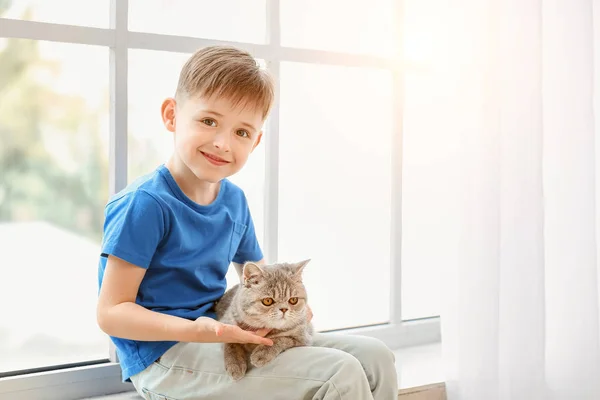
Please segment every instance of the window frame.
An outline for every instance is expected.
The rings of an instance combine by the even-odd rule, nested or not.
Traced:
[[[276,82],[276,101],[268,122],[269,135],[265,139],[266,146],[264,208],[265,212],[264,253],[267,260],[277,260],[278,236],[279,93],[280,67],[282,62],[292,62],[377,68],[393,71],[393,130],[391,147],[392,183],[392,210],[390,224],[391,253],[390,258],[390,323],[335,331],[344,334],[359,334],[379,338],[392,348],[397,348],[439,342],[441,338],[439,317],[435,317],[403,322],[401,311],[402,145],[402,125],[404,64],[400,62],[402,53],[402,34],[403,0],[394,1],[394,20],[397,54],[393,57],[387,57],[285,47],[280,46],[280,25],[279,0],[266,0],[267,44],[258,44],[128,31],[129,0],[110,0],[110,28],[99,28],[0,18],[0,38],[17,38],[109,47],[110,125],[109,160],[109,193],[115,193],[127,185],[127,139],[128,125],[127,108],[128,50],[135,49],[188,53],[208,45],[233,45],[251,52],[255,57],[264,59]],[[121,373],[114,346],[107,340],[109,347],[109,362],[70,368],[59,368],[44,372],[25,371],[22,375],[0,378],[0,397],[8,396],[23,399],[75,399],[134,390],[131,384],[121,382]]]

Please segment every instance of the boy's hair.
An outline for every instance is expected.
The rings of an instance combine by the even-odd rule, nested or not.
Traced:
[[[272,77],[265,69],[261,69],[257,62],[250,53],[234,47],[224,46],[210,46],[196,51],[187,61],[182,68],[175,96],[180,100],[183,96],[190,97],[202,96],[207,97],[215,96],[227,98],[236,105],[251,106],[263,113],[263,120],[268,116],[274,100],[274,83]]]

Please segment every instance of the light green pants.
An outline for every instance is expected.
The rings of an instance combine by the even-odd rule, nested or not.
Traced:
[[[314,346],[293,348],[286,351],[264,367],[256,368],[250,366],[245,377],[235,383],[225,372],[223,357],[223,345],[214,343],[179,343],[166,352],[159,360],[131,379],[138,393],[148,400],[289,400],[397,400],[398,386],[393,353],[380,341],[372,338],[352,335],[315,334]]]

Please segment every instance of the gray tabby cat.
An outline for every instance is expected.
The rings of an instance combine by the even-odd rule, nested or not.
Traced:
[[[249,262],[244,265],[242,277],[243,283],[235,286],[225,293],[216,306],[217,318],[224,323],[237,325],[246,330],[255,330],[263,328],[272,329],[266,337],[273,341],[273,346],[230,343],[224,344],[225,369],[235,381],[240,379],[246,374],[248,358],[252,366],[259,367],[266,365],[282,352],[292,347],[312,345],[313,326],[307,321],[306,291],[302,281],[302,271],[310,259],[295,264],[287,263],[267,265],[259,265]]]

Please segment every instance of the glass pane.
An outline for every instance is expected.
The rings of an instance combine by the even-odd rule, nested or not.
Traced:
[[[165,98],[174,96],[177,85],[180,70],[190,55],[179,53],[139,50],[129,50],[128,83],[128,178],[130,182],[142,175],[152,172],[158,165],[167,161],[173,149],[173,138],[171,133],[164,128],[161,116],[161,104]]]
[[[444,58],[449,56],[444,46],[444,14],[432,12],[433,2],[425,0],[406,0],[405,5],[405,48],[407,58],[422,68],[406,75],[405,86],[403,147],[402,212],[402,243],[401,312],[404,320],[439,316],[442,306],[440,279],[444,267],[453,256],[455,234],[448,223],[457,213],[453,211],[453,200],[446,195],[452,188],[452,172],[442,164],[460,143],[453,143],[445,133],[447,124],[452,118],[448,113],[448,105],[456,91],[451,89],[453,82],[448,81],[446,71],[441,70],[447,63]]]
[[[317,329],[326,330],[381,323],[389,321],[391,174],[390,148],[391,138],[391,74],[385,71],[357,68],[312,65],[286,62],[281,66],[281,111],[279,221],[279,258],[282,262],[312,258],[304,272],[310,303],[314,311],[314,322]],[[347,95],[350,86],[353,94]]]
[[[358,53],[380,55],[394,55],[393,10],[393,0],[356,1],[334,0],[325,1],[319,0],[304,0],[302,1],[281,1],[280,9],[281,15],[281,36],[282,46],[351,53]]]
[[[7,18],[51,23],[103,28],[109,28],[110,0],[95,0],[91,1],[71,0],[4,0],[0,2],[0,17]]]
[[[208,0],[129,0],[129,30],[133,31],[165,34],[254,43],[265,43],[266,37],[266,0],[222,0],[218,1]]]
[[[0,372],[108,358],[108,340],[96,325],[97,271],[104,207],[108,194],[108,48],[15,39],[5,39],[0,42],[0,239],[2,258],[0,273],[0,304],[4,305],[0,322]]]
[[[403,320],[416,319],[439,315],[440,292],[438,275],[446,257],[436,240],[439,236],[439,219],[435,210],[444,205],[438,203],[444,200],[438,196],[440,182],[436,174],[437,169],[433,162],[436,156],[443,160],[443,155],[438,153],[448,150],[445,146],[440,146],[434,135],[444,130],[435,131],[433,127],[439,123],[432,117],[432,92],[433,88],[428,80],[418,76],[408,75],[405,80],[406,98],[405,102],[403,146],[402,245],[402,298],[401,303]]]
[[[158,165],[167,161],[173,149],[173,141],[172,134],[164,128],[159,108],[165,98],[174,96],[181,68],[191,54],[187,54],[142,50],[129,50],[128,102],[128,176],[129,182],[141,175],[153,171]],[[262,243],[264,228],[264,210],[263,201],[265,157],[264,144],[261,143],[251,155],[245,167],[229,179],[242,188],[246,194],[254,221],[258,240]],[[237,275],[231,270],[228,276],[228,285],[231,286],[239,282]],[[258,60],[261,65],[265,67],[264,61]]]

